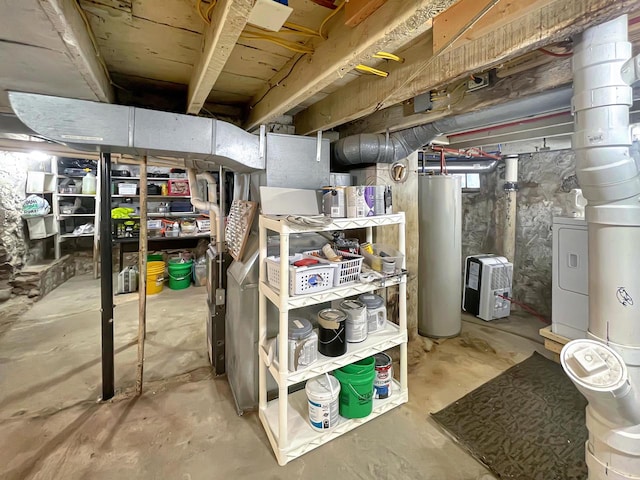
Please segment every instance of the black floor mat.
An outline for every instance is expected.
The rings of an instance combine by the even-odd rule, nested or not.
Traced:
[[[521,480],[582,480],[587,478],[587,469],[584,459],[585,442],[588,434],[585,425],[585,409],[587,402],[563,372],[561,366],[535,352],[531,357],[508,370],[432,416],[447,431],[478,460],[487,466],[498,478]]]

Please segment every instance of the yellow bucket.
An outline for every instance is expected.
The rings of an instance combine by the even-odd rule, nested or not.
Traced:
[[[165,262],[161,261],[153,261],[147,263],[147,270],[146,293],[149,295],[156,294],[161,292],[163,288],[164,278]]]

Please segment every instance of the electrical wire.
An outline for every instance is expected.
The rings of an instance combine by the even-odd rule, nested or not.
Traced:
[[[315,51],[310,48],[295,42],[284,39],[279,38],[272,35],[264,34],[260,32],[255,32],[245,31],[240,36],[241,38],[263,40],[280,46],[291,51],[298,53],[312,53]]]
[[[437,51],[416,70],[404,80],[404,82],[392,90],[383,100],[379,101],[371,113],[374,113],[384,108],[386,102],[396,94],[396,92],[402,90],[404,87],[412,82],[439,57],[439,55],[451,47],[467,30],[471,28],[487,14],[501,0],[490,0],[490,2],[482,8],[482,10],[478,13],[454,35]]]
[[[401,63],[404,63],[405,59],[401,57],[391,53],[383,51],[380,51],[373,55],[373,58],[377,58],[382,59],[394,61]]]
[[[367,73],[375,75],[382,77],[388,77],[389,73],[369,66],[361,64],[355,65],[355,69],[364,73]]]
[[[292,30],[298,31],[302,33],[306,33],[310,34],[314,36],[321,37],[319,33],[312,29],[292,22],[285,22],[283,26]]]
[[[564,53],[555,52],[548,50],[544,48],[539,48],[538,50],[546,55],[558,58],[565,58],[573,56],[573,52],[562,52]]]
[[[301,54],[298,58],[292,65],[287,74],[270,87],[254,104],[249,107],[250,111],[252,109],[262,101],[270,91],[279,86],[285,80],[290,76],[296,66],[300,61],[307,54]]]
[[[345,0],[324,19],[319,28],[318,32],[320,36],[324,41],[328,38],[324,36],[323,31],[324,26],[326,25],[328,21],[336,15],[345,5],[347,0]]]
[[[511,303],[519,306],[534,316],[547,325],[551,323],[543,316],[534,309],[526,304],[515,300],[505,295],[498,294],[497,296],[510,302]]]

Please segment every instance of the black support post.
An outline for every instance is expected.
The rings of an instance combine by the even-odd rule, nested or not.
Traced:
[[[102,401],[108,400],[113,397],[115,388],[114,359],[113,287],[112,247],[111,232],[111,153],[102,153],[100,162],[101,174],[100,197],[100,227],[101,289],[101,326],[102,348]]]

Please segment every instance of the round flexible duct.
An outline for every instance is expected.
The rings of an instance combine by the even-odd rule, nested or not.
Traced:
[[[572,94],[571,88],[563,88],[502,104],[479,111],[441,119],[431,123],[395,132],[388,135],[382,134],[362,134],[346,137],[338,140],[332,144],[333,158],[340,166],[350,166],[375,163],[390,163],[405,158],[410,154],[428,144],[439,135],[450,134],[484,126],[515,120],[523,117],[523,111],[529,116],[539,115],[553,111],[569,108]]]

